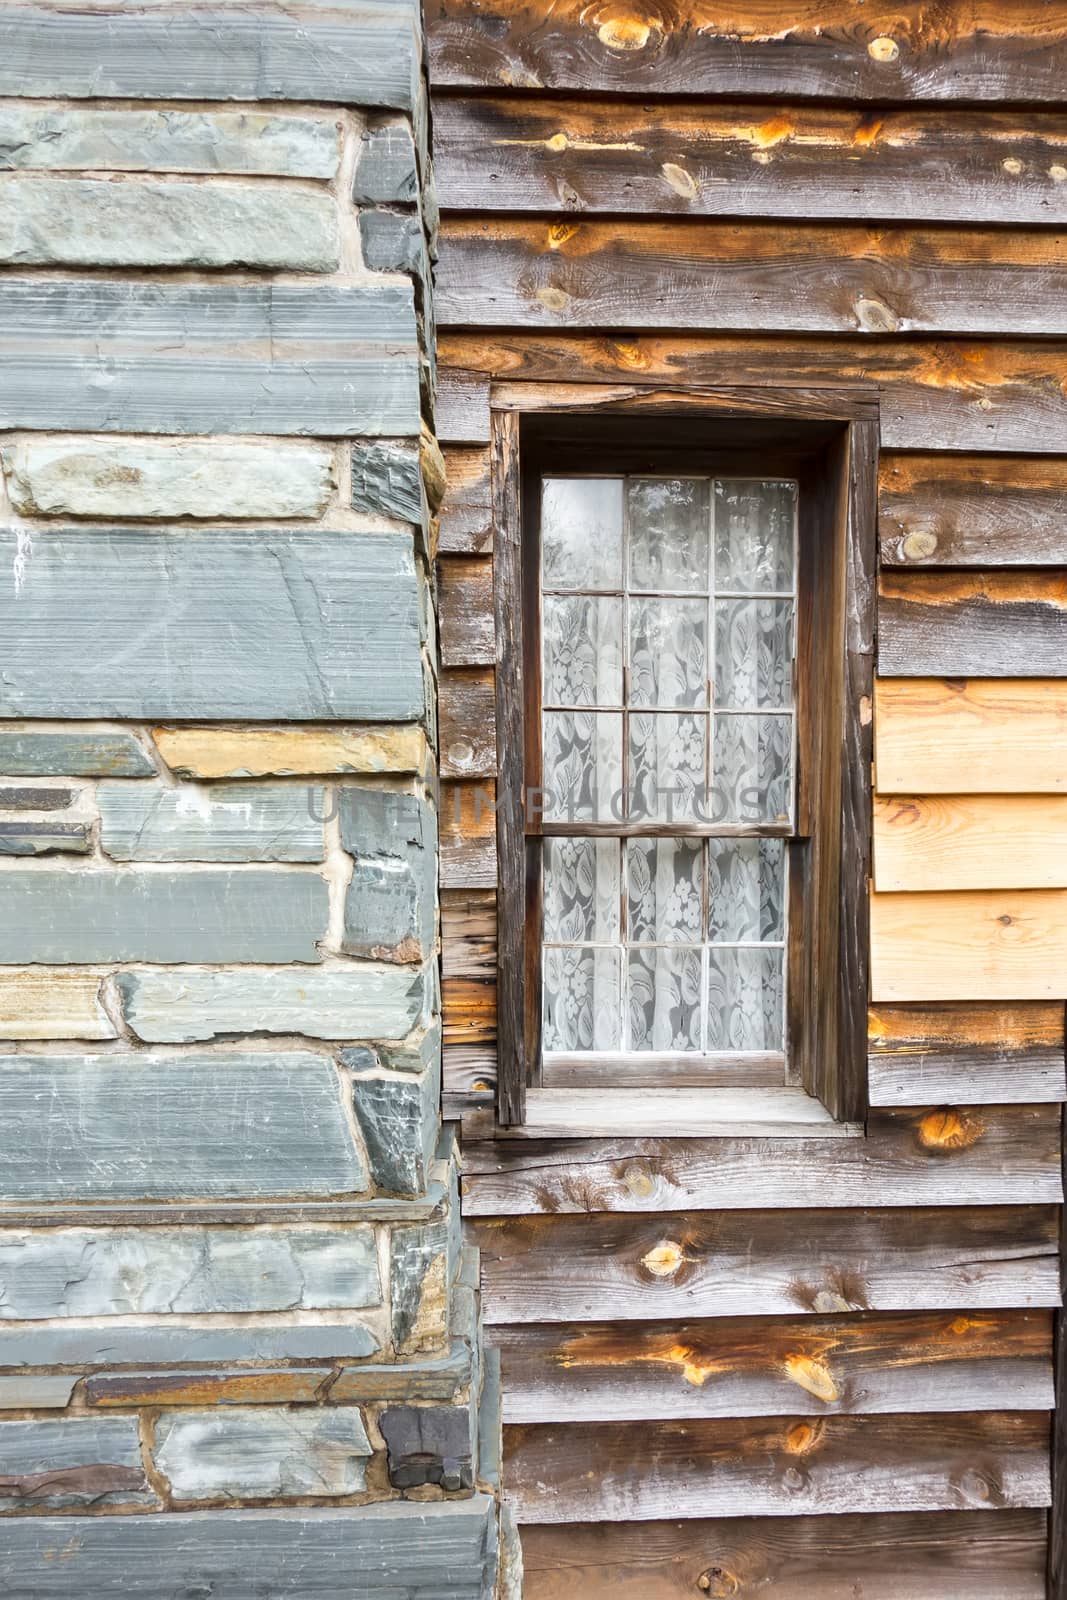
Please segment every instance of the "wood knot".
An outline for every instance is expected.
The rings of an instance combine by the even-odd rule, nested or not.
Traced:
[[[661,1241],[642,1258],[642,1264],[648,1272],[657,1277],[668,1277],[677,1272],[684,1260],[684,1253],[680,1245],[674,1241]]]
[[[870,42],[868,46],[868,54],[874,60],[880,63],[892,63],[898,59],[900,52],[899,43],[887,36],[879,36]]]
[[[638,345],[630,343],[616,342],[614,348],[621,365],[636,370],[646,370],[650,364],[649,358]]]
[[[822,1442],[825,1426],[823,1422],[799,1422],[787,1432],[784,1441],[784,1448],[788,1454],[795,1456],[803,1456],[818,1448]]]
[[[668,184],[683,198],[689,200],[695,199],[698,193],[698,187],[696,182],[689,172],[681,166],[672,162],[663,162],[661,166],[661,171]]]
[[[562,313],[570,303],[570,297],[565,291],[553,286],[548,286],[535,291],[535,298],[548,310],[554,313]]]
[[[920,561],[930,559],[936,552],[938,545],[938,539],[936,534],[927,530],[917,530],[907,534],[902,543],[902,553],[908,561]]]
[[[788,1378],[808,1393],[827,1403],[835,1402],[839,1397],[839,1391],[829,1367],[823,1362],[802,1354],[787,1354],[784,1358],[783,1365]]]
[[[567,149],[569,141],[566,133],[560,131],[545,140],[545,148],[552,153],[560,153]]]
[[[604,20],[597,26],[597,37],[606,48],[621,53],[635,52],[645,47],[653,30],[649,22],[639,17],[625,15]]]
[[[899,332],[899,320],[895,312],[887,305],[876,299],[861,297],[854,302],[854,310],[860,329],[865,332],[878,334]]]
[[[449,760],[453,766],[464,767],[470,764],[474,755],[473,747],[467,740],[457,740],[448,746],[447,752]]]
[[[739,1593],[740,1586],[738,1578],[726,1568],[716,1565],[705,1570],[697,1579],[697,1587],[712,1600],[728,1600]]]
[[[576,236],[579,231],[579,225],[575,223],[562,222],[553,224],[548,228],[547,245],[549,250],[558,250]]]
[[[1008,157],[1002,161],[1001,165],[1003,170],[1010,175],[1017,176],[1021,174],[1024,169],[1024,165],[1022,161],[1015,157]]]
[[[623,1172],[623,1180],[628,1190],[635,1198],[646,1199],[650,1197],[654,1191],[654,1183],[647,1173],[637,1166],[630,1166]]]
[[[925,1150],[952,1151],[969,1148],[979,1141],[984,1134],[982,1125],[955,1108],[939,1108],[924,1115],[918,1125],[919,1142]]]
[[[1052,164],[1048,169],[1048,175],[1055,183],[1061,183],[1067,180],[1067,167],[1059,164]]]

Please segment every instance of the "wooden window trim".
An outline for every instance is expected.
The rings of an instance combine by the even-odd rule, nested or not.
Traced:
[[[871,745],[878,421],[877,396],[869,385],[844,388],[495,384],[490,398],[499,771],[497,833],[499,873],[497,1122],[505,1128],[525,1122],[527,1089],[539,1060],[540,994],[527,956],[540,938],[536,872],[525,830],[524,800],[527,763],[522,643],[537,629],[532,585],[523,583],[523,522],[530,517],[528,458],[576,439],[595,452],[595,471],[619,448],[623,430],[647,442],[662,470],[670,470],[671,451],[699,438],[704,450],[729,449],[735,462],[746,453],[801,478],[801,595],[798,616],[798,778],[796,830],[804,842],[790,853],[790,895],[804,910],[802,925],[792,927],[787,958],[789,1056],[805,1088],[840,1122],[859,1122],[866,1112],[866,1022],[868,983],[868,887],[871,827]]]

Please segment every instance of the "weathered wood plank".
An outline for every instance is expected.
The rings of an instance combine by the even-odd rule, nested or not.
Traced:
[[[1053,458],[1039,459],[917,454],[881,457],[879,503],[880,551],[882,566],[1035,566],[1067,563],[1067,460]]]
[[[493,668],[444,670],[441,674],[439,689],[439,722],[442,778],[493,777],[497,770],[494,680]]]
[[[493,601],[493,562],[482,556],[448,555],[440,557],[437,563],[441,660],[444,667],[459,667],[480,664],[491,665],[496,659]]]
[[[446,490],[440,513],[439,550],[443,553],[487,554],[492,549],[491,473],[489,451],[482,449],[449,448],[446,459]]]
[[[438,88],[467,87],[634,94],[771,95],[868,101],[1027,101],[1062,104],[1067,73],[1067,30],[1057,13],[1032,0],[1006,7],[995,0],[952,0],[935,14],[901,12],[882,1],[859,14],[844,0],[795,8],[785,18],[774,0],[755,0],[711,11],[704,0],[693,0],[656,12],[591,11],[578,0],[564,0],[550,11],[520,0],[435,0],[428,14],[432,77]]]
[[[1058,573],[997,571],[977,573],[903,572],[885,572],[880,581],[878,652],[879,670],[887,676],[1020,677],[1067,676],[1067,578]]]
[[[471,1230],[482,1250],[483,1311],[487,1323],[589,1321],[846,1312],[851,1310],[980,1309],[1055,1306],[1059,1300],[1058,1215],[1054,1207],[1005,1207],[792,1212],[786,1229],[774,1212],[679,1213],[654,1215],[534,1216],[472,1221]]]
[[[496,785],[490,778],[476,781],[442,783],[440,813],[441,887],[448,889],[495,888],[497,881],[496,823]]]
[[[620,1137],[670,1136],[685,1132],[696,1138],[724,1138],[750,1135],[787,1139],[817,1138],[833,1140],[858,1138],[863,1130],[858,1124],[836,1121],[819,1101],[798,1087],[748,1089],[729,1087],[637,1089],[619,1086],[606,1102],[603,1089],[529,1089],[526,1120],[500,1137],[524,1141],[567,1138],[594,1139],[609,1131]],[[465,1121],[464,1132],[470,1137],[490,1137],[492,1131],[475,1112]]]
[[[1017,1508],[1049,1505],[1048,1420],[1042,1413],[981,1413],[969,1415],[747,1419],[662,1421],[635,1429],[624,1423],[585,1424],[581,1428],[530,1424],[504,1427],[504,1495],[520,1522],[626,1521],[714,1514],[756,1516],[855,1511],[858,1505],[871,1512]]]
[[[700,1593],[740,1600],[897,1600],[1023,1600],[1045,1600],[1044,1567],[1046,1516],[1041,1511],[959,1512],[946,1513],[824,1516],[768,1519],[531,1525],[521,1529],[527,1600],[691,1600]]]
[[[874,806],[874,887],[879,891],[999,888],[1067,888],[1067,796],[945,796],[897,795],[877,797]]]
[[[440,326],[470,327],[667,329],[851,334],[942,333],[1062,336],[1067,333],[1067,266],[1060,237],[1031,229],[992,234],[968,229],[865,229],[848,225],[803,227],[771,223],[692,223],[536,221],[453,217],[442,224],[435,304]]]
[[[1055,174],[1067,168],[1067,123],[1062,117],[981,112],[886,111],[783,105],[778,88],[773,103],[723,106],[710,100],[645,104],[557,99],[440,97],[434,109],[435,176],[439,201],[444,211],[756,217],[820,220],[921,221],[1024,226],[1067,222],[1067,193]]]
[[[439,443],[448,446],[489,444],[490,434],[489,384],[483,373],[459,371],[454,368],[440,371],[435,414],[436,435]]]
[[[871,993],[873,1001],[986,1000],[1060,999],[1067,983],[1067,890],[993,890],[874,894],[871,899]]]
[[[882,793],[1067,793],[1067,685],[1061,681],[945,681],[901,678],[875,680],[875,768],[877,789]]]
[[[871,1106],[945,1105],[954,1103],[987,1104],[1059,1102],[1067,1096],[1064,1053],[1064,1006],[1059,1003],[1006,1008],[987,1004],[963,1007],[953,1005],[880,1007],[869,1012],[868,1082]]]
[[[501,1352],[504,1423],[631,1421],[700,1417],[781,1416],[802,1407],[813,1414],[942,1413],[1008,1407],[1018,1410],[1049,1410],[1052,1402],[1052,1313],[1010,1311],[970,1316],[897,1314],[823,1319],[742,1318],[678,1323],[584,1324],[574,1328],[533,1325],[494,1328],[491,1344]]]
[[[788,1210],[813,1207],[960,1205],[1060,1200],[1059,1160],[1060,1113],[1057,1103],[1028,1106],[944,1106],[871,1112],[866,1138],[831,1141],[751,1137],[703,1139],[695,1129],[687,1138],[589,1138],[581,1142],[564,1138],[516,1150],[505,1143],[465,1143],[464,1212],[470,1216],[619,1212],[659,1213],[680,1210]],[[610,1105],[601,1128],[610,1125]]]

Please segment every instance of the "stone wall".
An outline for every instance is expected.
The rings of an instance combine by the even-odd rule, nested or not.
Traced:
[[[0,1570],[17,1571],[24,1594],[414,1597],[483,1600],[498,1586],[494,1387],[479,1350],[476,1257],[459,1241],[456,1152],[440,1128],[434,603],[429,578],[442,469],[433,436],[432,206],[419,14],[414,0],[199,5],[7,5],[0,21],[0,284],[0,443],[6,500],[0,546]]]

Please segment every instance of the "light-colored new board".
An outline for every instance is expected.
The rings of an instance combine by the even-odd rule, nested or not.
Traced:
[[[1020,889],[873,894],[871,898],[871,993],[874,1001],[991,1000],[1062,999],[1067,991],[1067,890]]]
[[[968,889],[1067,888],[1067,795],[1014,795],[952,796],[894,795],[875,798],[873,855],[875,888],[880,892]]]
[[[1067,793],[1067,683],[1058,680],[882,679],[875,682],[875,779],[881,794],[1042,794]]]

